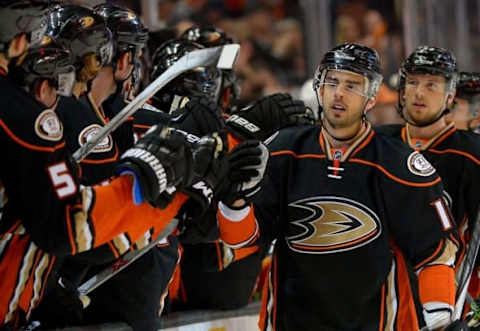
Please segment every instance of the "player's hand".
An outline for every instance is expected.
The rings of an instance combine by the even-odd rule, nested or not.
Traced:
[[[133,192],[134,202],[138,204],[146,201],[155,206],[160,206],[158,201],[162,192],[166,191],[167,187],[171,191],[182,188],[191,184],[193,175],[193,156],[190,149],[190,145],[187,141],[185,135],[169,128],[161,126],[154,126],[139,140],[135,146],[124,153],[119,161],[115,171],[118,174],[123,175],[128,174],[134,176],[134,183]]]
[[[313,124],[314,120],[313,113],[305,105],[302,100],[294,100],[289,94],[273,94],[273,95],[262,98],[250,105],[234,113],[227,119],[226,123],[231,132],[243,139],[255,139],[263,141],[279,130],[288,126],[304,124]]]
[[[222,133],[214,133],[199,138],[194,135],[181,131],[176,131],[185,137],[190,142],[188,142],[192,160],[192,174],[188,182],[184,182],[182,186],[176,188],[188,195],[199,205],[195,207],[199,216],[210,205],[214,192],[227,174],[228,169],[224,159],[228,149],[228,140],[226,134]],[[156,205],[163,209],[173,198],[174,192],[167,190],[159,195]]]
[[[225,123],[221,115],[221,110],[214,102],[202,97],[195,96],[191,98],[189,102],[183,108],[179,109],[171,114],[172,124],[178,127],[184,127],[195,128],[195,131],[189,132],[201,136],[215,132],[219,132],[225,128]]]
[[[261,184],[268,160],[269,154],[267,148],[260,141],[248,140],[234,147],[232,151],[225,157],[224,163],[228,170],[228,174],[225,178],[217,193],[217,200],[221,201],[230,208],[237,209],[243,208],[261,188]]]

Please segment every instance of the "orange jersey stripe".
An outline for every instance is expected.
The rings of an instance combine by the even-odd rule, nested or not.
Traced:
[[[475,164],[480,165],[480,160],[479,160],[472,155],[468,153],[458,150],[454,149],[438,150],[433,149],[429,149],[428,151],[437,154],[448,154],[448,153],[461,155],[469,159],[475,163]]]
[[[270,155],[273,156],[286,155],[290,155],[294,157],[295,158],[301,159],[306,158],[317,158],[322,159],[327,157],[325,155],[317,154],[297,154],[294,152],[290,150],[280,150],[282,151],[271,152]]]
[[[409,279],[408,270],[403,255],[397,247],[393,246],[397,268],[396,269],[398,308],[397,318],[396,322],[398,330],[417,330],[419,325],[418,322],[417,315]]]
[[[414,270],[415,270],[419,269],[422,266],[426,264],[436,257],[443,248],[445,243],[444,239],[443,241],[442,239],[439,244],[433,254],[432,254],[427,258],[416,265],[414,266]]]
[[[4,255],[0,264],[0,279],[2,280],[0,283],[0,326],[5,320],[5,318],[9,310],[10,303],[14,294],[19,277],[19,273],[21,268],[24,256],[31,242],[29,235],[24,235],[4,234],[4,236],[13,235],[6,248],[7,250]]]
[[[441,178],[439,177],[436,179],[430,182],[424,183],[416,183],[408,181],[403,180],[403,179],[397,177],[389,172],[384,168],[380,165],[372,162],[360,159],[350,159],[349,161],[353,163],[359,163],[371,166],[376,168],[382,172],[388,177],[391,179],[400,183],[407,186],[420,187],[427,187],[432,186],[440,182]]]
[[[66,144],[64,140],[59,144],[53,147],[47,147],[34,145],[26,142],[15,135],[0,118],[0,125],[10,137],[10,138],[18,144],[26,148],[37,151],[48,152],[54,152],[59,149],[64,148]]]
[[[422,304],[429,302],[442,302],[447,303],[453,306],[455,302],[455,281],[453,268],[445,265],[431,265],[433,266],[428,266],[423,269],[418,276],[419,292],[420,300]]]
[[[151,125],[146,125],[138,124],[134,124],[133,126],[134,128],[149,129],[153,126]]]
[[[383,331],[384,329],[384,324],[385,306],[385,283],[381,288],[381,293],[380,312],[380,318],[379,327],[379,331]]]

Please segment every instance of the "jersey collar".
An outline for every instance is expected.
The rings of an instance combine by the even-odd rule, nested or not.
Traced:
[[[455,127],[454,122],[450,122],[445,128],[440,131],[433,137],[420,147],[416,147],[413,142],[409,130],[409,125],[408,123],[402,128],[401,135],[402,140],[406,143],[412,148],[416,150],[421,151],[427,150],[436,146],[439,144],[449,136],[456,131]]]
[[[341,155],[340,162],[345,162],[349,157],[354,155],[366,146],[371,140],[374,135],[374,131],[373,131],[370,122],[365,122],[366,127],[361,134],[358,135],[356,139],[352,142],[345,152]],[[328,160],[334,160],[334,157],[332,153],[332,148],[326,136],[325,137],[324,129],[320,131],[319,141],[320,145]]]

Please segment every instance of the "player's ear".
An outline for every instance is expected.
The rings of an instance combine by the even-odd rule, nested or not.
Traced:
[[[35,90],[35,98],[40,102],[45,103],[46,98],[47,98],[50,87],[49,83],[47,79],[41,79],[36,83]]]
[[[372,97],[374,98],[370,98],[365,106],[365,112],[367,112],[372,109],[375,105],[377,100],[376,97]]]
[[[18,57],[24,53],[25,53],[28,48],[29,44],[27,38],[25,34],[21,34],[14,38],[11,42],[8,50],[8,54],[10,58]]]

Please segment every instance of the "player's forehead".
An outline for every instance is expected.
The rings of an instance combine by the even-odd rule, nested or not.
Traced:
[[[364,84],[364,76],[361,75],[351,71],[345,70],[328,70],[326,76],[327,79],[335,79],[339,81],[346,82],[352,82],[360,84]]]
[[[408,73],[406,78],[408,79],[406,80],[414,80],[422,82],[430,82],[441,83],[445,83],[446,81],[445,77],[444,77],[440,75],[435,75],[424,73]]]

